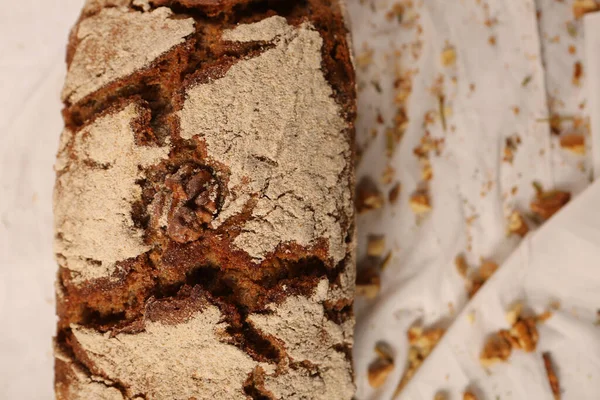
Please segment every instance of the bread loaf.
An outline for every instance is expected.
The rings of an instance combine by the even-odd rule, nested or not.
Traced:
[[[354,76],[342,5],[332,0],[88,0],[70,38],[67,55],[68,72],[63,92],[65,126],[56,163],[55,210],[55,251],[58,264],[57,295],[58,328],[55,343],[55,391],[58,399],[310,399],[345,400],[353,397],[351,354],[353,323],[354,260],[353,157],[355,102]]]

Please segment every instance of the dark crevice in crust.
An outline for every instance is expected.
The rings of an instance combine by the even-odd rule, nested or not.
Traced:
[[[308,2],[307,0],[200,0],[149,0],[153,9],[160,7],[169,7],[176,15],[189,15],[202,20],[208,19],[214,21],[220,21],[226,23],[246,23],[261,17],[273,15],[290,16],[295,15],[301,7],[305,7]]]

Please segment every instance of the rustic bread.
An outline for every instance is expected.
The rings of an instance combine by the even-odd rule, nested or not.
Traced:
[[[337,1],[167,0],[88,0],[70,39],[67,55],[68,72],[63,92],[65,126],[56,163],[55,210],[55,248],[59,269],[57,284],[56,393],[59,399],[351,399],[353,392],[351,357],[353,321],[354,261],[353,160],[355,101],[354,76],[342,7]]]

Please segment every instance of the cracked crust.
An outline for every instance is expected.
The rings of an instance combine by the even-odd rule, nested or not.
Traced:
[[[89,0],[70,39],[68,54],[69,73],[65,87],[65,126],[56,163],[57,181],[55,196],[56,248],[59,270],[57,286],[58,329],[56,359],[56,392],[58,398],[143,399],[187,398],[202,399],[351,399],[353,392],[351,361],[354,277],[353,162],[355,98],[353,72],[340,3],[320,0],[295,1],[203,0]]]

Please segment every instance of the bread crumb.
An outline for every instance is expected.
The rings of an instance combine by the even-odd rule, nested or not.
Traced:
[[[549,310],[547,310],[543,312],[543,313],[536,316],[536,322],[539,323],[543,323],[549,319],[553,316],[553,312]]]
[[[417,215],[421,215],[427,213],[432,209],[427,191],[423,190],[419,190],[411,195],[410,202],[410,206],[413,212]]]
[[[387,20],[391,21],[391,20],[395,19],[399,22],[397,23],[402,23],[405,10],[405,9],[404,5],[399,2],[395,2],[397,3],[393,4],[391,9],[386,14],[386,16]]]
[[[520,137],[517,135],[513,135],[505,138],[505,144],[503,153],[503,161],[513,164],[512,163],[514,159],[514,155],[521,141]]]
[[[467,290],[469,298],[472,298],[485,283],[495,272],[499,266],[495,262],[487,260],[483,262],[477,271],[471,276],[467,280]]]
[[[397,388],[394,395],[395,396],[402,390],[435,347],[446,331],[441,328],[433,328],[425,330],[420,325],[413,325],[407,332],[407,337],[410,345],[407,364],[405,371]]]
[[[567,134],[560,137],[560,146],[564,149],[578,155],[584,155],[586,152],[585,141],[585,137],[581,134],[576,134]]]
[[[516,302],[506,314],[505,316],[506,320],[511,326],[515,324],[520,316],[523,308],[523,304],[520,302]]]
[[[443,138],[436,139],[432,138],[429,132],[425,132],[425,134],[421,138],[419,145],[413,149],[413,152],[419,159],[426,158],[429,156],[431,152],[435,152],[435,154],[439,156],[441,153],[442,147],[444,142]]]
[[[498,268],[498,264],[494,262],[489,260],[485,260],[482,264],[479,269],[479,274],[481,278],[485,281],[486,281],[495,273]]]
[[[390,190],[388,194],[388,200],[390,204],[395,204],[397,201],[400,193],[401,187],[400,183],[398,181]]]
[[[497,42],[496,36],[493,35],[488,38],[488,43],[493,46],[495,46]]]
[[[441,61],[443,66],[447,67],[455,65],[457,57],[455,49],[453,46],[447,46],[442,52],[441,57]]]
[[[358,213],[363,213],[372,210],[378,209],[382,207],[384,203],[384,199],[383,196],[371,178],[367,177],[363,177],[357,186],[357,190],[356,207]]]
[[[507,339],[506,330],[502,330],[489,337],[484,346],[484,348],[480,356],[480,361],[483,366],[489,366],[495,363],[508,360],[512,351],[512,347],[511,342]]]
[[[375,263],[369,262],[369,264],[358,268],[356,279],[356,295],[370,300],[376,298],[379,293],[381,284],[379,271]]]
[[[382,174],[381,182],[384,184],[389,184],[393,181],[395,174],[395,170],[391,165],[387,165]]]
[[[557,190],[545,191],[538,185],[536,188],[537,192],[535,200],[531,202],[530,207],[532,212],[544,220],[546,220],[550,218],[571,200],[571,194],[568,192]]]
[[[368,256],[376,257],[380,257],[383,253],[385,249],[385,236],[379,235],[369,235],[367,241],[367,252]]]
[[[458,272],[460,276],[466,279],[467,277],[468,272],[468,268],[469,268],[465,258],[464,255],[460,254],[455,257],[455,265]]]
[[[508,234],[515,234],[519,236],[523,237],[529,232],[529,228],[526,222],[523,217],[519,212],[515,210],[510,215],[508,219]]]
[[[424,159],[420,159],[421,167],[421,179],[424,181],[430,181],[433,177],[433,171],[431,163],[428,159],[422,158]]]
[[[574,45],[570,45],[568,48],[568,50],[569,54],[573,55],[576,54],[576,47]]]
[[[394,368],[394,364],[388,360],[378,358],[369,365],[368,370],[368,381],[371,387],[378,388],[382,386],[385,382],[387,378]]]
[[[594,0],[575,0],[572,6],[572,10],[573,14],[576,19],[580,19],[584,15],[587,13],[596,11],[600,9],[598,3]]]

